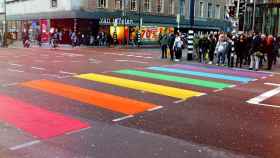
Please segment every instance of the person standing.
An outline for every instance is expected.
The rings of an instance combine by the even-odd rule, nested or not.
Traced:
[[[168,38],[166,34],[164,35],[163,35],[160,41],[161,49],[162,53],[162,57],[160,58],[165,59],[167,58],[167,52]]]
[[[238,64],[241,69],[242,66],[244,57],[246,54],[246,49],[247,43],[244,35],[242,33],[239,38],[237,40],[235,44],[235,50],[237,57],[235,66],[238,67]]]
[[[272,66],[275,54],[276,46],[276,42],[274,42],[274,39],[272,35],[269,35],[267,38],[265,49],[266,51],[268,61],[268,65],[267,70],[271,70],[272,68]]]
[[[210,34],[208,41],[209,39],[209,53],[208,51],[209,55],[208,53],[209,59],[209,64],[213,64],[214,59],[214,55],[216,43],[216,40],[213,34]]]
[[[173,61],[174,59],[174,49],[173,48],[176,36],[175,38],[175,35],[172,33],[171,33],[168,38],[168,43],[170,54],[170,60]]]
[[[173,61],[180,61],[182,57],[182,51],[183,41],[181,40],[180,33],[177,33],[176,36],[174,43],[173,49],[175,50],[175,55],[176,59]]]
[[[250,65],[249,70],[253,70],[258,71],[259,67],[260,57],[259,57],[262,52],[261,51],[261,45],[262,41],[260,35],[258,33],[254,33],[254,35],[252,41],[252,49],[250,51]]]
[[[215,54],[217,55],[217,65],[220,65],[222,63],[223,66],[225,63],[225,57],[228,45],[228,43],[226,39],[225,34],[220,34],[219,38],[219,42],[218,40],[215,50]]]
[[[208,50],[209,44],[210,46],[209,42],[208,37],[207,39],[206,35],[205,35],[201,37],[198,44],[199,46],[199,62],[204,63],[205,63],[205,58]]]

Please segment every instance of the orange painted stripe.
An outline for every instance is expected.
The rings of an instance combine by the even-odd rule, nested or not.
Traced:
[[[143,112],[148,110],[149,109],[157,107],[156,105],[139,101],[133,100],[126,98],[122,97],[91,90],[78,87],[64,84],[52,81],[44,80],[35,80],[37,81],[33,81],[22,83],[21,86],[32,88],[46,92],[56,95],[75,100],[92,105],[118,112],[126,114],[131,115]]]

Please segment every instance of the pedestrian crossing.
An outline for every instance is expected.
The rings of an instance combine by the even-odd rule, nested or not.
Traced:
[[[41,93],[57,96],[83,103],[87,106],[92,106],[119,114],[123,118],[112,118],[112,121],[117,120],[121,120],[142,114],[143,113],[161,109],[163,106],[155,102],[151,103],[145,100],[136,98],[132,99],[126,95],[131,91],[147,92],[160,97],[166,97],[177,102],[179,98],[182,101],[187,101],[190,99],[203,96],[210,92],[216,92],[236,86],[236,82],[239,84],[246,84],[265,77],[268,77],[272,74],[243,71],[239,71],[227,68],[212,67],[208,67],[204,65],[180,64],[155,67],[149,67],[142,69],[123,69],[109,72],[105,74],[99,73],[91,73],[75,75],[71,78],[80,82],[85,81],[94,84],[98,83],[103,85],[121,88],[125,91],[127,90],[127,94],[116,94],[110,92],[102,92],[93,88],[86,88],[82,86],[65,83],[62,79],[58,81],[44,80],[37,80],[25,82],[18,85],[23,88],[29,90],[33,89]],[[0,103],[5,102],[0,107],[9,110],[7,114],[0,111],[0,120],[8,122],[17,127],[37,137],[44,139],[53,137],[68,132],[82,128],[87,128],[89,125],[73,118],[68,117],[53,112],[38,108],[34,105],[23,103],[20,101],[0,95]],[[40,127],[40,123],[46,123],[46,126]],[[21,117],[17,119],[18,113],[21,113]],[[37,127],[43,128],[37,132]],[[211,91],[207,91],[204,89],[211,89]],[[67,126],[72,123],[74,126]],[[34,112],[34,116],[29,114]],[[57,120],[54,124],[52,120]],[[144,95],[142,92],[138,95]],[[49,135],[45,133],[51,133]],[[199,79],[196,78],[198,75]]]

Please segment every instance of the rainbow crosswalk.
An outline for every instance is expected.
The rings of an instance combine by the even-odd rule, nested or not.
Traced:
[[[249,83],[261,78],[270,76],[271,74],[217,67],[198,64],[196,65],[190,64],[186,65],[178,64],[159,67],[149,67],[142,69],[126,69],[114,71],[107,74],[90,73],[73,76],[74,80],[84,81],[102,84],[109,86],[116,87],[131,91],[137,91],[146,92],[163,97],[167,97],[175,100],[187,100],[195,97],[199,97],[204,95],[210,91],[227,89],[232,87],[237,84]],[[21,87],[37,90],[40,93],[45,93],[61,97],[83,103],[87,106],[92,106],[117,113],[124,116],[131,116],[161,108],[163,106],[157,104],[130,98],[124,96],[125,94],[120,95],[108,92],[101,92],[92,88],[86,88],[75,85],[67,84],[62,81],[38,80],[25,82],[20,84]],[[59,135],[74,130],[89,127],[88,123],[82,123],[81,121],[42,109],[36,108],[33,105],[25,103],[9,97],[0,95],[0,102],[5,104],[0,105],[1,109],[9,109],[9,113],[0,112],[0,120],[8,122],[16,127],[20,128],[37,137],[44,139]],[[41,121],[48,125],[40,126]],[[21,113],[22,116],[19,119],[17,113]],[[35,128],[39,126],[41,130]],[[56,120],[54,124],[52,120]],[[56,125],[54,129],[52,125]],[[33,113],[36,115],[29,115]],[[31,120],[36,120],[35,122]]]

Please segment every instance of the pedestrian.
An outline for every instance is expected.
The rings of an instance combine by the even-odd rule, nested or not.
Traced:
[[[170,60],[173,61],[174,59],[174,49],[173,48],[176,36],[175,38],[175,35],[172,33],[171,32],[168,38],[168,43],[170,55]]]
[[[72,32],[71,37],[72,47],[76,47],[77,43],[77,36],[75,32]]]
[[[259,67],[260,57],[262,53],[261,50],[261,46],[260,46],[262,42],[260,35],[258,33],[254,33],[252,41],[252,47],[249,54],[250,54],[250,65],[249,70],[253,70],[258,71],[259,69]]]
[[[176,36],[174,43],[173,48],[175,52],[175,56],[177,58],[173,61],[180,61],[182,56],[182,51],[183,41],[181,40],[180,33],[177,33]]]
[[[245,37],[244,34],[241,34],[239,38],[236,41],[235,46],[235,50],[237,57],[235,66],[238,67],[238,64],[241,69],[242,66],[244,57],[246,53],[246,50],[247,42]]]
[[[205,63],[206,54],[208,53],[208,50],[210,43],[207,37],[205,36],[207,35],[203,35],[198,42],[199,48],[199,62],[204,63]]]
[[[213,64],[214,59],[214,55],[216,43],[216,40],[213,34],[210,34],[208,41],[209,39],[209,50],[208,54],[209,60],[209,64]]]
[[[161,58],[163,59],[167,59],[167,52],[168,38],[166,34],[164,34],[161,39],[160,42],[162,54]]]
[[[266,44],[265,49],[267,55],[268,63],[267,70],[271,70],[272,68],[273,61],[276,54],[275,53],[275,49],[277,49],[276,46],[276,42],[275,44],[274,39],[272,35],[269,35],[266,40]]]
[[[228,45],[228,43],[226,39],[225,34],[224,35],[223,33],[219,35],[219,39],[216,46],[215,51],[215,53],[217,57],[217,65],[221,65],[220,64],[224,65],[225,63],[225,57]]]

